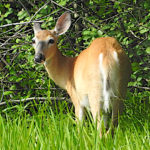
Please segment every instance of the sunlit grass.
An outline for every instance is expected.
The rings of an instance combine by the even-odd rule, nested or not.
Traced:
[[[36,149],[49,150],[110,150],[146,150],[150,149],[150,137],[149,115],[142,116],[146,111],[147,107],[143,108],[138,108],[138,106],[134,106],[137,110],[134,109],[130,110],[131,109],[130,105],[139,105],[139,103],[135,104],[135,100],[133,97],[131,102],[126,104],[126,111],[120,119],[118,128],[116,128],[115,133],[113,138],[109,135],[100,139],[99,134],[94,123],[88,119],[84,123],[78,124],[75,123],[73,109],[68,108],[66,102],[62,102],[58,104],[53,108],[46,104],[38,104],[38,109],[36,112],[32,107],[32,115],[25,107],[21,105],[14,107],[10,107],[6,109],[1,110],[0,121],[0,149],[13,150],[19,149],[28,150]],[[141,112],[139,112],[139,116],[134,116],[138,114],[139,109],[141,109]],[[140,119],[140,116],[144,117]]]

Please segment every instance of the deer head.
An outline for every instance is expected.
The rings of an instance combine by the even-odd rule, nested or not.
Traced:
[[[59,36],[65,33],[69,28],[71,24],[71,17],[69,13],[67,12],[65,12],[65,13],[61,15],[57,21],[55,28],[52,30],[42,30],[39,23],[34,23],[34,28],[33,26],[35,36],[32,40],[32,43],[35,50],[35,59],[34,57],[35,62],[40,63],[44,62],[45,60],[49,59],[56,53],[57,49],[57,40],[58,36]]]

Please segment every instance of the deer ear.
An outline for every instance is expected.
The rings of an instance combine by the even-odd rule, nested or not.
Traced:
[[[65,12],[65,13],[61,15],[58,19],[56,23],[56,25],[54,29],[54,30],[58,36],[64,34],[69,28],[71,24],[71,16],[69,12]]]
[[[42,30],[40,26],[40,23],[34,23],[33,27],[34,33],[35,34],[41,30]]]

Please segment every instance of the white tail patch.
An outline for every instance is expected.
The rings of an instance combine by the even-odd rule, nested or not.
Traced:
[[[115,62],[112,67],[111,72],[111,81],[112,91],[113,97],[117,97],[118,95],[118,90],[119,86],[118,88],[119,80],[119,62],[118,55],[116,51],[113,52],[113,57],[115,61]]]
[[[114,51],[113,54],[113,56],[116,62],[119,63],[119,61],[118,56],[116,51]]]
[[[99,61],[100,71],[102,78],[101,76],[102,84],[102,91],[103,105],[103,109],[106,113],[107,112],[110,110],[111,100],[111,98],[116,96],[118,85],[118,81],[117,83],[118,77],[118,61],[119,63],[118,57],[116,52],[114,51],[113,55],[113,59],[116,61],[111,63],[104,67],[103,62],[104,60],[102,52],[99,56]]]

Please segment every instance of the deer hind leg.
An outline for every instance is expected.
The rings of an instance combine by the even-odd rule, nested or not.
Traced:
[[[112,102],[112,116],[111,121],[112,119],[111,124],[107,132],[107,134],[111,133],[113,137],[114,134],[114,130],[116,126],[117,128],[118,124],[118,118],[120,114],[121,116],[123,109],[123,100],[122,100],[118,98],[114,98]]]
[[[118,117],[122,114],[124,106],[124,100],[126,93],[126,86],[123,85],[125,85],[123,81],[121,87],[119,87],[119,93],[116,95],[118,96],[113,98],[112,107],[112,126],[111,124],[112,129],[112,133],[114,132],[114,128],[118,126]]]
[[[94,122],[97,123],[97,129],[100,129],[100,137],[102,137],[102,133],[101,122],[101,114],[100,116],[101,110],[101,105],[100,101],[101,95],[100,97],[100,92],[99,88],[94,88],[93,91],[92,89],[88,95],[90,108]]]

